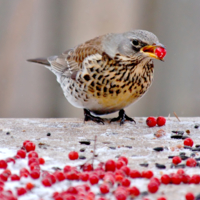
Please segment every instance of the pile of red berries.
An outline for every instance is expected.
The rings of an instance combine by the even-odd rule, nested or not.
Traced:
[[[184,172],[184,170],[180,169],[175,173],[161,175],[161,178],[157,178],[151,170],[142,171],[142,172],[128,167],[128,159],[123,156],[119,157],[117,161],[111,159],[106,161],[105,163],[100,163],[95,167],[91,164],[86,162],[84,165],[76,167],[67,165],[62,169],[58,169],[53,172],[42,170],[45,160],[39,157],[38,153],[35,150],[35,144],[30,141],[25,141],[22,148],[18,150],[15,156],[0,161],[0,199],[11,200],[17,200],[19,196],[35,194],[33,189],[40,187],[42,191],[46,188],[52,188],[50,199],[55,200],[106,200],[111,199],[122,200],[131,199],[140,196],[141,192],[137,186],[133,184],[135,179],[145,179],[149,180],[148,184],[143,187],[144,189],[149,191],[149,193],[156,193],[159,189],[160,185],[173,184],[177,185],[181,183],[188,184],[200,184],[200,175],[196,175],[190,176]],[[78,159],[78,153],[74,151],[68,154],[69,160],[74,160]],[[194,200],[194,195],[191,193],[187,193],[185,199],[188,200]],[[19,187],[9,187],[11,182],[19,183]],[[181,160],[174,157],[173,162],[174,164],[178,164]],[[26,165],[18,169],[20,160]],[[166,200],[166,197],[160,197],[156,200]],[[65,187],[64,186],[61,192],[60,185],[61,181]],[[59,185],[56,190],[55,185]],[[148,200],[148,197],[143,199]]]
[[[161,126],[165,125],[166,121],[166,119],[164,117],[160,116],[156,119],[156,118],[151,116],[146,119],[146,123],[149,127],[153,127],[157,125],[160,126]]]

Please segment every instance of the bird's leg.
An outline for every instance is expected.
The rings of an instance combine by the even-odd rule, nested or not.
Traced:
[[[93,116],[94,115],[91,115],[90,111],[86,109],[84,109],[84,122],[87,121],[91,120],[92,121],[97,122],[95,123],[100,123],[104,124],[104,120],[102,118]]]
[[[120,127],[123,123],[124,125],[125,120],[132,121],[136,123],[134,119],[131,118],[126,115],[124,109],[121,109],[119,112],[119,116],[116,118],[111,119],[110,123],[113,122],[120,120]]]

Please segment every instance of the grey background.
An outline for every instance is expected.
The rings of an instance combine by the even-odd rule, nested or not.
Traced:
[[[200,93],[199,95],[200,75],[200,1],[190,0],[178,0],[174,1],[166,0],[86,0],[18,0],[12,1],[0,0],[0,60],[1,64],[0,69],[0,117],[83,117],[82,110],[74,107],[67,102],[63,95],[59,85],[56,81],[55,76],[45,68],[39,65],[26,62],[27,58],[44,57],[59,54],[72,47],[96,36],[112,32],[123,32],[134,29],[143,29],[151,31],[157,35],[161,43],[165,45],[168,53],[164,63],[159,61],[155,61],[155,73],[153,85],[148,92],[141,100],[127,108],[126,111],[130,116],[169,115],[173,115],[174,110],[179,116],[200,116]]]

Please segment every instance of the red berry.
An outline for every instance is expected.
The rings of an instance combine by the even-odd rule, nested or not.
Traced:
[[[140,192],[138,188],[134,186],[128,189],[129,195],[133,196],[133,197],[141,195],[140,194]]]
[[[98,183],[99,181],[99,179],[97,175],[95,174],[91,174],[89,178],[90,183],[93,185]]]
[[[140,178],[141,177],[141,173],[137,170],[131,170],[129,174],[130,177],[133,178]]]
[[[54,175],[58,181],[61,181],[65,180],[65,176],[63,172],[59,171],[55,171],[57,172],[54,172]]]
[[[107,160],[105,164],[105,171],[113,171],[114,172],[116,168],[116,165],[114,160]]]
[[[91,164],[84,164],[82,168],[83,171],[88,171],[88,172],[93,170],[93,165]]]
[[[161,176],[161,182],[164,184],[169,184],[170,183],[170,179],[169,175],[165,174]]]
[[[149,127],[153,127],[156,126],[156,122],[157,124],[156,119],[155,117],[148,117],[146,121],[146,123]]]
[[[69,159],[71,160],[75,160],[79,158],[78,152],[74,151],[71,151],[68,155]]]
[[[189,183],[198,184],[200,183],[200,175],[196,174],[192,175],[192,176],[189,182]]]
[[[131,183],[129,179],[125,178],[122,180],[122,186],[127,187],[129,187]]]
[[[172,161],[174,165],[178,165],[177,164],[181,163],[182,160],[181,159],[179,156],[174,156],[176,157],[173,157]]]
[[[165,125],[166,121],[166,119],[164,117],[160,116],[159,116],[156,121],[157,121],[157,125],[160,126],[161,126]]]
[[[149,180],[152,182],[154,181],[158,183],[159,187],[161,183],[160,181],[157,177],[153,177]]]
[[[30,190],[34,188],[34,184],[33,184],[30,182],[29,181],[26,185],[26,189],[29,190]]]
[[[121,183],[124,178],[124,176],[120,175],[115,175],[115,180],[116,182],[120,182]]]
[[[159,59],[163,59],[166,55],[167,52],[165,48],[161,47],[157,47],[155,51],[155,56],[156,54]]]
[[[28,177],[30,173],[29,172],[26,168],[21,168],[20,171],[20,177]]]
[[[188,158],[186,162],[186,166],[191,167],[195,167],[197,164],[196,160],[193,158]]]
[[[12,174],[10,177],[11,181],[19,181],[20,179],[20,177],[16,174]]]
[[[118,200],[126,200],[126,199],[128,195],[128,191],[123,187],[118,187],[115,191],[115,198]]]
[[[33,151],[31,151],[28,155],[28,157],[29,159],[33,157],[38,158],[39,157],[37,152]]]
[[[191,177],[189,175],[183,174],[181,178],[182,182],[186,184],[190,182]]]
[[[185,199],[188,200],[195,200],[195,197],[193,193],[189,192],[185,195]]]
[[[178,174],[172,174],[171,178],[171,182],[174,184],[179,185],[180,184],[182,180],[180,175]]]
[[[21,187],[17,189],[17,195],[19,196],[23,195],[27,192],[25,188]]]
[[[42,184],[46,187],[50,187],[52,184],[52,182],[50,178],[46,177],[47,178],[43,178],[41,182],[42,182]]]
[[[28,140],[25,140],[23,143],[23,147],[25,147],[26,144],[32,141]]]
[[[128,176],[129,176],[130,170],[130,168],[126,166],[122,166],[124,167],[121,167],[120,171],[122,171]]]
[[[164,197],[160,197],[158,198],[156,199],[158,200],[168,200]]]
[[[17,155],[21,158],[25,158],[26,156],[26,151],[25,151],[21,149],[22,150],[18,150],[17,153]]]
[[[109,193],[109,186],[107,184],[103,183],[104,184],[101,184],[99,188],[102,194],[106,194]]]
[[[147,184],[148,190],[150,193],[156,193],[157,192],[159,188],[159,184],[155,181],[150,181],[148,185]]]
[[[44,158],[39,158],[38,161],[39,159],[39,164],[42,165],[46,162],[45,161]]]
[[[6,169],[7,168],[7,164],[5,160],[0,160],[0,169]]]
[[[116,163],[116,168],[119,169],[123,166],[125,165],[124,161],[120,160],[119,159]]]
[[[72,167],[68,165],[66,165],[63,170],[65,173],[70,172],[72,169]]]
[[[0,180],[5,181],[7,181],[8,177],[11,175],[11,171],[9,169],[5,169],[0,175]]]
[[[31,171],[30,176],[34,179],[38,179],[40,176],[40,171],[36,170],[32,170],[34,171]]]
[[[127,166],[128,162],[128,159],[124,156],[120,156],[118,159],[118,161],[123,161]]]
[[[89,173],[85,172],[81,173],[79,177],[80,179],[80,180],[84,181],[88,181],[89,179]]]
[[[188,146],[192,147],[194,142],[193,141],[191,138],[186,138],[184,141],[184,145],[187,146]]]
[[[184,170],[182,169],[178,169],[177,172],[177,174],[181,175],[185,174]]]
[[[34,151],[35,149],[35,144],[32,142],[28,142],[25,144],[25,148],[27,152]]]
[[[33,164],[34,162],[35,165],[39,165],[39,160],[37,159],[39,158],[33,157],[29,159],[28,164],[29,166]]]
[[[149,179],[153,177],[153,175],[154,175],[152,171],[148,170],[149,171],[143,171],[142,173],[142,177],[145,178]]]
[[[13,158],[9,158],[11,157],[8,158],[5,160],[7,163],[12,162],[15,164],[15,159]]]

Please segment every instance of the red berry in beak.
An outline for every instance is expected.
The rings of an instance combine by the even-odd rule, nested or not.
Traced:
[[[157,55],[159,59],[163,59],[166,55],[167,52],[165,48],[161,47],[157,47],[159,48],[156,48],[155,53]]]

